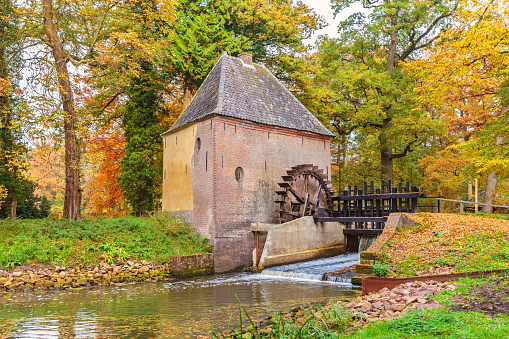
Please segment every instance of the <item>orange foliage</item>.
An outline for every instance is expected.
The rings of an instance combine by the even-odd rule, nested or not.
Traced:
[[[89,142],[89,146],[85,157],[90,159],[91,166],[97,168],[89,177],[85,185],[84,196],[89,199],[87,206],[87,210],[94,214],[110,214],[116,212],[125,212],[127,208],[126,200],[123,195],[123,191],[117,180],[120,170],[120,163],[124,154],[125,140],[123,135],[123,131],[117,124],[113,123],[92,134]]]
[[[387,254],[391,262],[398,263],[410,257],[415,258],[415,262],[423,264],[427,263],[431,263],[438,258],[444,258],[457,256],[463,251],[464,241],[467,236],[483,234],[504,234],[504,240],[509,234],[509,220],[498,219],[468,215],[442,213],[438,214],[424,213],[410,215],[412,219],[416,220],[417,224],[415,227],[402,232],[398,232],[391,240],[392,244],[387,250]]]
[[[423,190],[429,195],[436,195],[451,199],[458,199],[464,193],[467,186],[467,182],[471,180],[462,170],[471,162],[463,153],[451,148],[447,148],[438,152],[435,154],[419,160],[418,164],[424,171],[425,180],[422,186]]]
[[[37,196],[44,196],[50,201],[63,200],[65,189],[65,168],[63,158],[64,149],[55,149],[51,144],[38,144],[30,151],[28,156],[29,160],[29,165],[28,176],[38,185],[34,193]]]

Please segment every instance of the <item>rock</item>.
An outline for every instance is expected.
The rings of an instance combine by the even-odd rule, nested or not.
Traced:
[[[47,288],[52,288],[54,286],[54,282],[48,280],[44,280],[46,281],[43,281],[44,286]]]
[[[453,291],[457,288],[453,285],[449,285],[445,287],[445,290],[449,291]]]
[[[88,282],[87,279],[83,278],[81,278],[77,280],[76,284],[80,286],[84,286],[87,285]]]
[[[17,277],[19,277],[24,273],[20,271],[16,271],[12,273],[12,276]]]
[[[396,312],[397,311],[402,311],[404,308],[405,310],[406,304],[402,303],[395,303],[390,306],[391,310]]]
[[[408,304],[412,303],[418,300],[418,298],[414,296],[407,296],[402,298],[405,303]]]
[[[12,284],[13,278],[14,277],[9,277],[5,282],[4,280],[3,286],[6,287],[10,286]]]
[[[60,272],[59,275],[60,278],[63,279],[66,277],[66,273],[64,272]]]
[[[148,271],[149,271],[149,267],[145,265],[146,266],[142,266],[139,270],[140,272],[144,273]]]
[[[427,302],[427,300],[422,298],[418,298],[417,301],[418,303],[423,304]]]

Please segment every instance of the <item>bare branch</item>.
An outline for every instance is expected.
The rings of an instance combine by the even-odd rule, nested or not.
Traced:
[[[85,56],[84,56],[79,60],[74,59],[70,54],[66,53],[67,58],[76,68],[83,64],[84,61],[90,56],[94,49],[95,45],[96,44],[101,31],[103,28],[108,12],[112,9],[114,5],[112,4],[107,7],[102,16],[99,24],[94,34],[94,36],[87,52]]]

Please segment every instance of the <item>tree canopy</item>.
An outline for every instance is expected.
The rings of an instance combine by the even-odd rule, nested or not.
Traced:
[[[162,179],[162,144],[160,136],[179,116],[223,52],[236,56],[242,52],[250,52],[255,62],[265,64],[335,135],[332,148],[335,187],[341,188],[373,179],[411,180],[431,193],[458,199],[463,194],[467,182],[478,176],[491,201],[509,202],[509,0],[331,0],[331,10],[338,16],[359,3],[364,9],[345,18],[339,24],[337,37],[319,36],[314,47],[306,45],[306,39],[326,24],[318,14],[302,3],[291,0],[219,0],[211,1],[177,0],[92,1],[32,0],[20,2],[0,0],[0,216],[40,216],[32,207],[37,206],[70,219],[79,219],[81,214],[122,213],[144,214],[157,208],[160,199]]]

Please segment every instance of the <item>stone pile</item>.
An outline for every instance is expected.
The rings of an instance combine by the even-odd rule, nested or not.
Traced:
[[[456,272],[454,268],[455,264],[453,261],[452,263],[448,263],[448,267],[442,267],[438,264],[436,264],[431,267],[427,270],[417,272],[416,275],[419,276],[435,275],[450,274],[456,273]]]
[[[443,307],[435,300],[427,296],[438,294],[445,290],[451,291],[455,289],[455,286],[446,282],[442,283],[430,280],[425,282],[418,281],[402,284],[391,290],[385,288],[376,293],[371,293],[365,296],[359,297],[346,304],[345,307],[351,310],[353,314],[367,321],[373,321],[381,319],[390,319],[399,317],[402,314],[412,309],[429,308],[434,308]]]
[[[161,279],[170,276],[170,264],[156,265],[144,260],[140,261],[130,261],[113,264],[103,263],[96,265],[92,265],[84,266],[80,264],[72,267],[52,266],[43,267],[33,266],[26,266],[18,267],[11,271],[0,270],[0,292],[19,291],[48,290],[87,287],[99,285],[113,284],[154,279]]]

